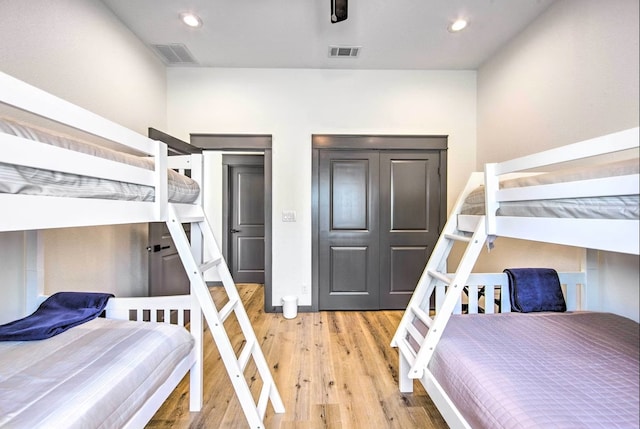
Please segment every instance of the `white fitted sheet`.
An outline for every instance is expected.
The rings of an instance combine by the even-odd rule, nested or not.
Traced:
[[[189,355],[195,341],[184,327],[160,323],[120,321],[98,318],[46,340],[26,342],[0,342],[0,428],[121,428],[164,381],[179,362]]]
[[[98,198],[124,200],[153,201],[155,191],[153,187],[139,185],[28,167],[0,163],[0,192],[4,193],[83,198]],[[21,137],[107,159],[151,170],[155,167],[150,157],[142,157],[124,153],[102,147],[32,125],[6,118],[0,118],[0,132]],[[200,191],[197,183],[188,177],[168,169],[168,198],[171,203],[193,203]]]

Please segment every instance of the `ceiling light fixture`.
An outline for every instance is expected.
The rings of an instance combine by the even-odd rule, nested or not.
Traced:
[[[190,27],[195,28],[202,27],[203,23],[200,17],[190,12],[180,13],[180,18],[182,22],[186,25]]]
[[[468,23],[465,19],[460,18],[456,20],[449,25],[448,30],[451,32],[458,32],[462,30],[467,27]]]

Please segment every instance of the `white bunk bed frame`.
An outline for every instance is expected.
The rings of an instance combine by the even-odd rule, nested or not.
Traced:
[[[425,268],[391,343],[399,351],[399,387],[401,392],[412,392],[414,379],[420,381],[449,425],[454,428],[471,428],[430,371],[428,365],[451,315],[461,312],[463,289],[468,290],[468,313],[477,313],[479,305],[478,290],[484,287],[484,296],[491,300],[500,293],[499,312],[510,312],[507,276],[503,273],[485,274],[471,272],[482,248],[496,237],[505,237],[574,246],[585,248],[583,272],[559,274],[568,310],[585,310],[597,308],[597,250],[602,250],[639,255],[639,220],[609,219],[546,218],[501,216],[496,214],[501,203],[511,201],[626,195],[639,195],[640,179],[638,174],[544,185],[499,189],[500,178],[532,174],[531,170],[618,152],[633,150],[637,159],[639,128],[623,131],[504,162],[485,165],[485,173],[473,173],[455,205]],[[485,184],[485,216],[461,215],[461,208],[469,193],[481,184]],[[447,259],[455,241],[467,245],[455,273],[448,273]],[[494,313],[494,305],[484,303],[484,313]],[[435,313],[428,311],[432,295],[435,295]],[[426,327],[426,335],[416,327],[416,322]]]
[[[0,103],[35,115],[106,142],[109,147],[114,143],[125,151],[154,157],[154,170],[148,170],[7,134],[0,132],[0,162],[149,186],[155,188],[155,200],[151,202],[44,196],[0,193],[0,231],[26,231],[26,314],[34,310],[43,299],[43,252],[37,229],[157,222],[166,222],[191,283],[190,295],[177,297],[125,298],[110,299],[106,311],[107,318],[129,319],[129,309],[139,314],[144,310],[153,315],[159,310],[165,315],[172,310],[191,310],[190,330],[196,341],[194,352],[176,367],[172,375],[131,422],[129,427],[143,427],[186,373],[190,371],[190,411],[200,411],[202,404],[202,314],[206,319],[250,427],[262,429],[267,406],[270,401],[276,413],[284,413],[284,406],[239,295],[202,209],[202,191],[194,204],[168,203],[167,168],[190,169],[195,180],[202,186],[202,155],[167,156],[167,145],[146,137],[10,76],[0,72]],[[228,303],[219,309],[213,301],[204,279],[204,271],[216,269],[227,292]],[[237,357],[223,324],[230,314],[234,314],[246,340],[242,352]],[[250,359],[256,364],[263,387],[257,401],[251,393],[245,370]],[[190,241],[186,236],[181,224],[192,223]],[[205,254],[214,256],[210,261],[202,261]]]

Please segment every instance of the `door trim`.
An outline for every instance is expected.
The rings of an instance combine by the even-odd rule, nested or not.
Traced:
[[[447,163],[448,135],[349,135],[327,134],[312,134],[312,190],[311,194],[312,216],[312,298],[311,311],[319,312],[319,178],[320,150],[365,150],[372,149],[384,151],[413,150],[440,150],[440,193],[442,200],[439,215],[441,220],[440,229],[442,229],[446,220],[447,208]]]
[[[190,135],[190,143],[204,150],[249,152],[252,151],[259,151],[263,152],[264,160],[265,202],[265,273],[264,296],[264,311],[268,313],[274,313],[278,310],[272,303],[272,135],[240,134],[205,134],[199,133]]]

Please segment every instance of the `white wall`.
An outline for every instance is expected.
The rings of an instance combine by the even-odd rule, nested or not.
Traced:
[[[449,134],[449,202],[458,194],[475,165],[476,125],[476,73],[472,71],[372,71],[269,69],[175,69],[168,69],[168,129],[170,133],[187,140],[190,133],[248,133],[271,134],[273,138],[273,278],[273,305],[279,305],[282,295],[299,295],[301,305],[311,305],[311,135],[326,133],[371,134]],[[294,210],[298,214],[296,223],[282,223],[281,216],[282,210]],[[209,213],[210,219],[219,224],[221,215]],[[303,285],[307,286],[307,293],[303,293]]]
[[[98,0],[44,0],[12,1],[2,0],[0,4],[0,70],[77,104],[144,134],[150,125],[162,129],[166,122],[166,76],[163,64]],[[47,251],[45,256],[46,288],[49,293],[58,290],[107,290],[123,295],[146,294],[146,225],[125,225],[114,227],[82,228],[45,231],[44,238]],[[13,255],[0,258],[0,322],[12,319],[18,309],[15,300],[20,293],[22,279],[22,233],[0,233],[0,255]]]
[[[637,0],[563,0],[555,3],[526,29],[478,70],[478,167],[487,162],[499,161],[566,144],[639,125],[639,4]],[[606,284],[606,291],[602,292],[602,309],[625,315],[635,320],[639,320],[638,257],[603,252],[600,256],[601,284]],[[539,266],[543,264],[579,267],[580,252],[573,248],[526,243],[522,245],[507,241],[501,245],[499,262],[508,266]],[[485,267],[491,258],[481,260]]]

